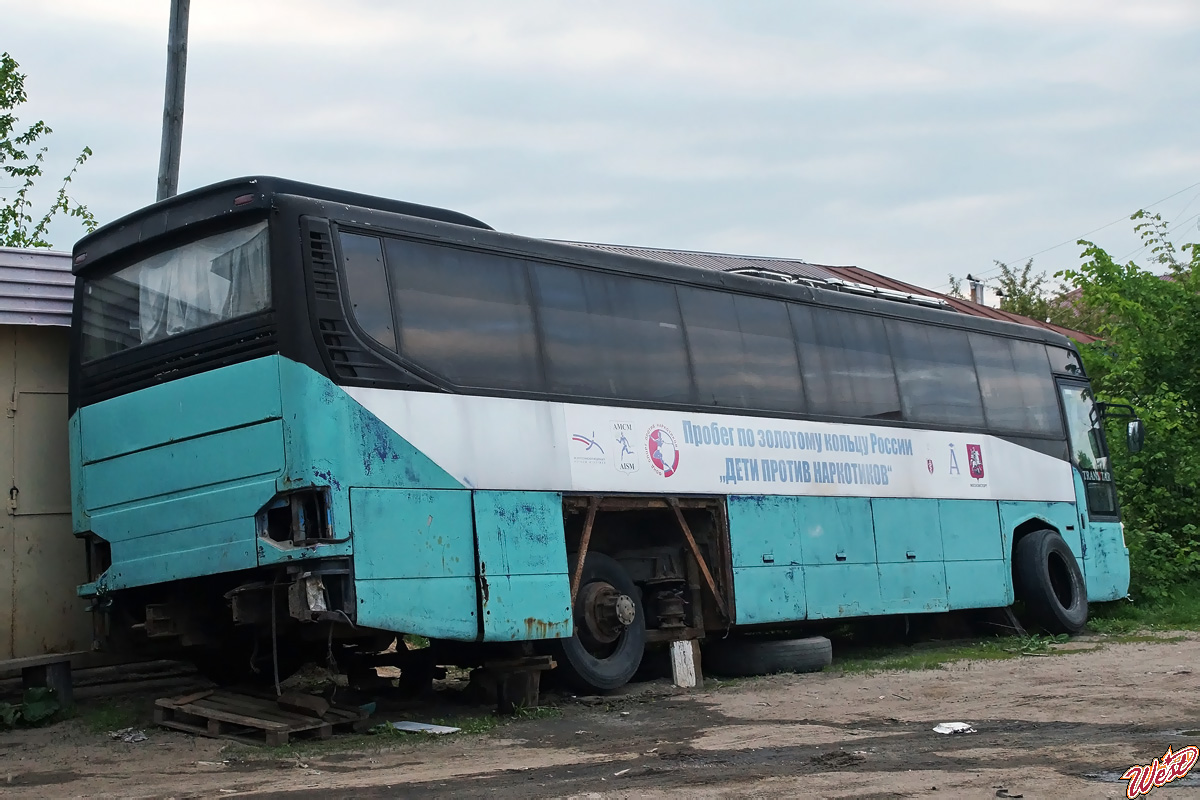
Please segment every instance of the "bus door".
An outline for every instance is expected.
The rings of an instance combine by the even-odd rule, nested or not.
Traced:
[[[1072,466],[1083,559],[1082,567],[1087,585],[1089,602],[1118,599],[1127,593],[1129,580],[1129,564],[1119,514],[1116,491],[1100,413],[1087,382],[1060,379],[1059,388],[1066,424]]]

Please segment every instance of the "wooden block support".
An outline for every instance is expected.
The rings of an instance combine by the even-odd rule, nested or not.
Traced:
[[[69,708],[73,706],[73,685],[71,664],[69,658],[58,661],[26,667],[22,669],[23,688],[44,687],[53,690],[61,708]]]
[[[698,641],[693,640],[670,642],[670,655],[673,684],[682,688],[694,688],[703,684]]]
[[[295,691],[286,692],[276,701],[280,708],[307,716],[318,718],[322,717],[330,710],[330,703],[322,697]]]

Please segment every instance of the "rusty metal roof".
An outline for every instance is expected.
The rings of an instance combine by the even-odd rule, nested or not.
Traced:
[[[70,326],[74,281],[71,269],[71,254],[44,250],[20,249],[0,247],[0,324],[15,325]]]
[[[1048,322],[1027,317],[959,298],[914,286],[858,267],[830,267],[831,271],[855,282],[864,283],[903,292],[915,292],[942,299],[955,309],[963,313],[1009,322],[1040,327],[1062,334],[1080,343],[1092,343],[1099,338],[1087,333],[1066,328]]]
[[[1097,337],[1081,332],[919,287],[854,266],[837,266],[819,265],[799,260],[605,244],[574,242],[565,243],[638,257],[726,272],[742,272],[753,271],[781,273],[806,280],[833,284],[844,282],[883,289],[901,296],[928,298],[943,306],[965,314],[1038,327],[1054,331],[1081,343],[1095,342]]]
[[[798,260],[654,248],[607,244],[575,242],[564,243],[626,255],[682,265],[727,272],[742,270],[766,270],[784,273],[791,276],[821,281],[840,278],[827,267]]]

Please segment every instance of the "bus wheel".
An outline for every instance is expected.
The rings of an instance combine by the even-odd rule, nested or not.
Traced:
[[[574,634],[569,638],[556,640],[555,647],[558,657],[558,677],[575,689],[587,692],[610,691],[627,683],[639,668],[644,652],[646,626],[638,590],[628,573],[616,560],[601,553],[589,552],[586,557],[574,607]]]
[[[1088,614],[1086,587],[1082,573],[1074,556],[1066,543],[1058,533],[1050,530],[1038,530],[1027,535],[1017,542],[1013,557],[1014,585],[1017,598],[1023,601],[1036,622],[1051,633],[1078,634],[1084,630]]]

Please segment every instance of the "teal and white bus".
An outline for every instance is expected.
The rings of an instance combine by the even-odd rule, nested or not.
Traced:
[[[631,679],[647,647],[741,629],[797,629],[843,618],[1005,607],[1019,600],[1048,631],[1079,631],[1089,603],[1127,594],[1129,566],[1098,405],[1071,342],[1056,333],[904,302],[685,266],[500,232],[460,213],[269,178],[244,178],[202,188],[136,211],[77,244],[70,427],[74,528],[89,550],[90,580],[79,592],[93,603],[99,640],[123,649],[179,653],[237,670],[324,652],[332,641],[380,645],[402,633],[428,637],[450,663],[475,663],[499,653],[554,651],[562,673],[579,687],[608,691]]]

